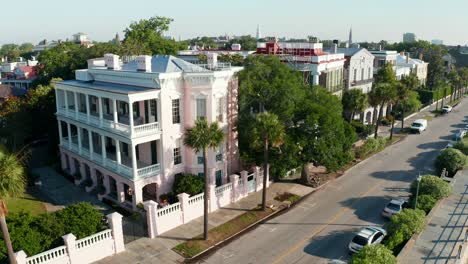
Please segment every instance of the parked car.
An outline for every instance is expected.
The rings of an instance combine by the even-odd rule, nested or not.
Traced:
[[[465,125],[464,129],[467,130],[468,130],[468,124],[465,124]]]
[[[427,128],[427,120],[425,119],[416,119],[411,125],[411,131],[414,131],[420,133],[423,131],[425,131]]]
[[[444,105],[446,106],[443,106],[441,111],[443,112],[441,113],[447,113],[451,112],[453,108],[451,107],[453,106],[448,105]]]
[[[392,199],[386,206],[383,211],[382,214],[384,217],[390,218],[394,216],[396,214],[400,213],[403,209],[408,207],[408,203],[406,200],[400,199]]]
[[[444,149],[444,150],[449,148],[453,148],[454,144],[453,142],[449,142]]]
[[[360,251],[364,246],[369,245],[376,245],[381,243],[383,239],[387,234],[387,232],[382,228],[380,227],[370,226],[362,229],[358,232],[350,242],[348,247],[351,253],[356,253]]]
[[[456,141],[460,141],[466,136],[467,132],[468,131],[464,129],[460,129],[460,131],[459,129],[455,135],[454,134],[453,140]]]

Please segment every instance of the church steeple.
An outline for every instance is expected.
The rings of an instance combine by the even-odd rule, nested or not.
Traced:
[[[352,40],[352,27],[350,27],[349,36],[348,44],[351,45],[353,43]]]

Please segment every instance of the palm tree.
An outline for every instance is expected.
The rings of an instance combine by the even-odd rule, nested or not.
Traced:
[[[342,101],[344,112],[345,110],[345,115],[350,114],[349,118],[348,116],[348,120],[350,123],[353,119],[356,112],[362,112],[366,109],[367,105],[367,98],[365,94],[359,89],[350,89],[352,90],[345,91],[342,97]]]
[[[187,146],[198,152],[202,151],[203,155],[203,164],[205,181],[204,202],[204,239],[207,240],[208,238],[208,203],[210,198],[209,195],[209,177],[207,165],[207,157],[209,148],[215,149],[222,143],[224,139],[224,135],[223,131],[219,129],[217,122],[209,124],[205,118],[200,118],[195,121],[195,126],[189,129],[185,132],[184,143]]]
[[[267,112],[263,112],[258,114],[255,119],[255,125],[254,123],[253,133],[254,145],[258,146],[258,147],[262,146],[264,150],[263,175],[262,207],[262,210],[266,210],[266,206],[267,178],[269,168],[268,164],[269,156],[269,150],[270,146],[274,147],[278,147],[283,143],[283,139],[285,135],[284,128],[283,124],[279,120],[277,115]]]
[[[378,115],[377,120],[375,127],[374,138],[377,138],[378,134],[379,123],[380,123],[383,113],[383,109],[385,105],[393,101],[396,96],[396,88],[394,83],[378,83],[374,87],[369,94],[369,102],[374,106],[379,107]]]
[[[0,224],[3,236],[7,249],[9,258],[11,263],[16,263],[14,252],[5,218],[7,214],[6,204],[5,206],[3,199],[9,197],[15,197],[21,195],[25,191],[26,183],[25,176],[25,172],[23,167],[21,163],[21,159],[16,155],[4,153],[0,152]]]

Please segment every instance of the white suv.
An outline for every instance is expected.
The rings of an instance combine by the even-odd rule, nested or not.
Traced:
[[[355,253],[359,252],[364,246],[369,245],[376,245],[381,243],[383,239],[387,234],[387,232],[382,228],[380,227],[370,226],[362,229],[358,232],[349,244],[348,248],[349,248],[350,252]]]
[[[392,199],[386,206],[383,211],[382,214],[384,217],[390,218],[394,215],[400,213],[403,209],[408,207],[408,202],[404,200],[400,199]]]
[[[442,113],[448,113],[452,111],[452,107],[450,105],[446,105],[442,107]]]

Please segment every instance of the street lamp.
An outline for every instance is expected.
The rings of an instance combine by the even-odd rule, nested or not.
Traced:
[[[417,202],[419,191],[420,181],[421,183],[422,178],[420,174],[419,175],[417,178],[417,186],[416,195],[414,209],[418,208],[417,207]]]

